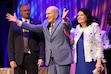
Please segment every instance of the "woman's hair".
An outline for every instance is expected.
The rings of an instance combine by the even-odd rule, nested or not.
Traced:
[[[87,26],[91,25],[93,19],[92,18],[91,12],[86,8],[81,8],[81,10],[80,8],[78,12],[81,11],[86,15],[87,19]]]

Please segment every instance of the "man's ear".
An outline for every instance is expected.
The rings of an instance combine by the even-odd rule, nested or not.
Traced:
[[[55,13],[54,18],[57,18],[58,17],[58,13]]]

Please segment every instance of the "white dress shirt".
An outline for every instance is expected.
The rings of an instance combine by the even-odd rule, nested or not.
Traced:
[[[31,54],[30,50],[28,46],[28,38],[24,37],[25,42],[24,40],[24,47],[28,49],[29,49],[27,53]],[[27,19],[22,18],[22,21],[28,23],[30,23],[30,21],[31,20]],[[23,29],[23,32],[29,32],[29,30]]]

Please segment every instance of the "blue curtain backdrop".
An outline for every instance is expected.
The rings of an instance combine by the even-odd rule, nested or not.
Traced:
[[[111,0],[19,0],[18,3],[17,9],[17,13],[18,17],[20,15],[19,12],[19,5],[23,2],[28,2],[30,3],[32,8],[31,11],[31,17],[36,18],[34,19],[42,20],[42,22],[45,18],[45,11],[48,6],[53,5],[57,6],[59,9],[59,13],[61,16],[62,12],[62,11],[64,7],[68,9],[69,9],[70,12],[69,12],[68,16],[71,20],[77,13],[78,9],[83,8],[83,7],[87,8],[91,11],[93,16],[95,16],[99,18],[100,24],[102,29],[106,29],[107,24],[106,19],[107,15],[111,10]]]
[[[59,12],[60,16],[62,15],[62,11],[64,7],[70,10],[69,11],[68,17],[71,19],[76,15],[77,15],[78,8],[79,9],[84,7],[89,9],[92,13],[92,15],[98,17],[100,22],[101,28],[102,29],[106,29],[107,25],[107,23],[106,18],[108,13],[111,12],[111,0],[11,0],[11,3],[10,0],[9,1],[7,6],[7,0],[3,1],[1,5],[1,1],[0,4],[0,35],[1,33],[0,40],[0,52],[1,50],[0,55],[0,67],[3,67],[8,66],[7,48],[7,42],[8,36],[9,24],[8,26],[9,22],[8,23],[6,19],[5,18],[5,14],[10,11],[10,13],[16,12],[18,17],[20,18],[19,7],[19,5],[23,2],[28,2],[30,3],[32,8],[31,11],[31,17],[37,20],[39,20],[43,21],[45,18],[45,11],[48,6],[53,5],[57,6],[59,8]]]

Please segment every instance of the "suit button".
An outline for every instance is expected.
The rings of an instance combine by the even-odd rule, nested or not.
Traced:
[[[90,50],[90,52],[93,52],[93,50]]]

